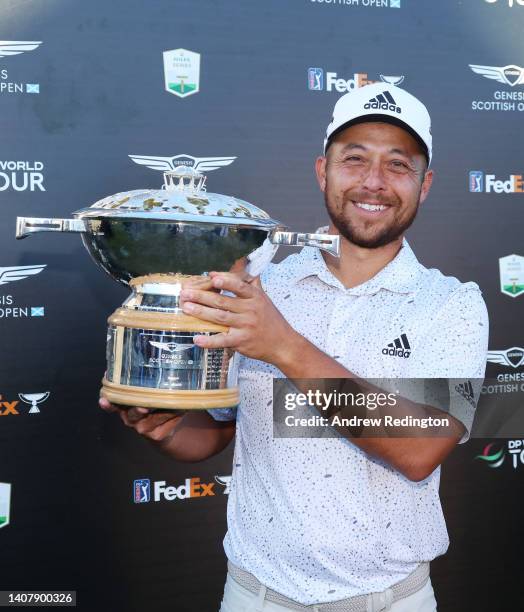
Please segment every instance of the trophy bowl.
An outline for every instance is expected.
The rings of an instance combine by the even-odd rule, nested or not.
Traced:
[[[107,369],[102,382],[101,395],[116,404],[141,406],[158,409],[209,409],[237,406],[239,398],[237,383],[237,356],[231,349],[203,349],[192,343],[195,335],[208,335],[228,331],[226,327],[185,315],[180,306],[180,293],[183,287],[192,286],[212,290],[209,271],[230,272],[258,276],[273,258],[280,244],[292,246],[314,246],[338,256],[339,236],[292,232],[254,205],[234,197],[206,192],[206,177],[185,165],[164,173],[164,186],[158,190],[133,190],[106,197],[89,207],[73,212],[73,219],[58,219],[18,217],[16,237],[20,239],[36,232],[80,232],[83,243],[95,262],[114,279],[131,287],[132,293],[108,319],[107,350]]]

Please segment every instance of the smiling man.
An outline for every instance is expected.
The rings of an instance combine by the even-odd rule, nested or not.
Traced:
[[[302,610],[382,612],[432,612],[437,608],[429,575],[429,561],[447,551],[448,537],[438,495],[440,465],[458,442],[468,438],[474,410],[452,420],[448,436],[431,438],[390,438],[274,439],[272,405],[274,378],[483,378],[486,359],[488,326],[486,309],[478,287],[421,266],[403,236],[431,188],[433,173],[430,169],[432,146],[429,114],[422,103],[404,90],[385,84],[373,84],[344,95],[336,104],[316,170],[330,220],[329,232],[341,234],[341,257],[337,259],[310,248],[268,268],[261,278],[248,282],[232,274],[212,274],[214,287],[233,293],[235,297],[188,289],[182,293],[186,313],[229,326],[228,333],[196,337],[194,342],[203,347],[232,347],[243,355],[240,372],[241,401],[238,409],[171,417],[136,408],[120,412],[125,423],[158,443],[177,460],[200,460],[220,451],[236,433],[234,468],[228,505],[228,531],[224,544],[230,565],[221,612]]]

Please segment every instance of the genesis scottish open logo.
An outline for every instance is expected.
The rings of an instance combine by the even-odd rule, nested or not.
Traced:
[[[381,8],[394,8],[401,9],[401,0],[308,0],[312,3],[321,6],[329,7],[342,6],[349,8],[354,7]]]
[[[43,43],[40,41],[0,41],[0,94],[40,94],[40,85],[37,83],[30,83],[10,80],[8,69],[5,65],[7,60],[12,56],[19,55],[26,52],[32,51],[40,46]]]
[[[492,350],[488,351],[487,358],[488,362],[516,369],[517,368],[524,364],[524,348],[520,347],[514,347],[504,350]]]
[[[0,287],[0,319],[14,318],[41,317],[45,317],[45,307],[42,305],[17,305],[13,293],[3,293]],[[39,274],[47,265],[20,266],[0,267],[0,286],[9,284]]]
[[[181,154],[169,157],[136,155],[128,155],[137,165],[142,165],[154,170],[165,172],[174,170],[178,166],[188,166],[203,174],[221,168],[228,166],[234,162],[237,158],[232,156],[226,157],[195,157],[185,154]]]
[[[367,73],[355,73],[348,79],[339,77],[337,72],[324,71],[322,67],[310,67],[307,72],[307,77],[308,89],[311,91],[322,91],[342,93],[346,93],[369,84],[373,84],[381,81],[393,85],[400,85],[406,78],[402,75],[380,75],[380,81],[373,80],[369,79]]]
[[[470,64],[470,68],[476,73],[481,75],[488,79],[496,80],[498,82],[508,85],[512,87],[524,84],[524,69],[515,65],[509,65],[502,67],[475,65]]]
[[[496,66],[469,64],[470,69],[475,73],[487,79],[504,85],[506,89],[494,91],[492,100],[472,100],[472,110],[485,111],[524,111],[524,90],[520,89],[524,84],[524,68],[516,65]]]

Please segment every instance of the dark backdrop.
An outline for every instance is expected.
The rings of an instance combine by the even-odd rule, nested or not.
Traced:
[[[327,91],[329,72],[346,81],[404,76],[403,86],[426,102],[433,118],[435,184],[408,238],[422,263],[480,285],[490,311],[492,350],[523,346],[521,300],[500,293],[498,258],[523,252],[523,193],[471,193],[468,172],[479,171],[502,180],[522,174],[524,147],[521,133],[524,85],[487,79],[468,66],[504,67],[524,65],[524,6],[509,0],[429,1],[201,0],[25,1],[0,1],[0,40],[42,42],[35,50],[0,58],[0,322],[1,337],[0,401],[9,403],[17,414],[2,404],[0,426],[0,481],[12,484],[10,524],[0,530],[1,589],[77,589],[80,610],[216,611],[224,580],[225,487],[214,478],[231,474],[231,448],[212,460],[197,465],[175,464],[97,408],[98,385],[104,369],[105,319],[128,293],[93,265],[76,235],[41,235],[16,243],[15,216],[62,217],[116,191],[161,186],[162,173],[134,163],[129,155],[235,157],[233,164],[208,174],[208,190],[238,196],[258,205],[294,229],[312,231],[326,219],[312,170],[338,91]],[[523,463],[506,440],[475,440],[457,449],[443,467],[442,498],[452,542],[448,553],[432,565],[433,579],[442,612],[502,610],[521,590],[522,487]],[[180,48],[201,53],[200,92],[183,99],[165,91],[162,52]],[[134,479],[147,479],[179,486],[192,477],[214,485],[212,495],[181,500],[134,503]],[[18,394],[51,392],[34,415]],[[44,266],[40,272],[15,281],[6,267]],[[323,69],[323,90],[309,90],[308,68]],[[489,375],[524,373],[524,367],[488,364]],[[516,98],[505,111],[494,106],[509,94]],[[484,458],[503,452],[503,464]],[[475,111],[478,101],[492,109]]]

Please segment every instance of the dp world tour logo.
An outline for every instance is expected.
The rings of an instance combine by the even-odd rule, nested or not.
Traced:
[[[497,451],[493,448],[495,443],[490,443],[484,447],[482,454],[476,456],[476,459],[483,461],[491,468],[497,468],[501,466],[504,462],[505,458],[505,453],[503,448]]]
[[[524,440],[520,439],[507,440],[507,449],[502,448],[498,449],[495,443],[487,444],[484,448],[482,454],[476,456],[476,458],[486,463],[491,468],[497,468],[503,465],[507,453],[511,459],[511,464],[514,470],[524,466]]]

